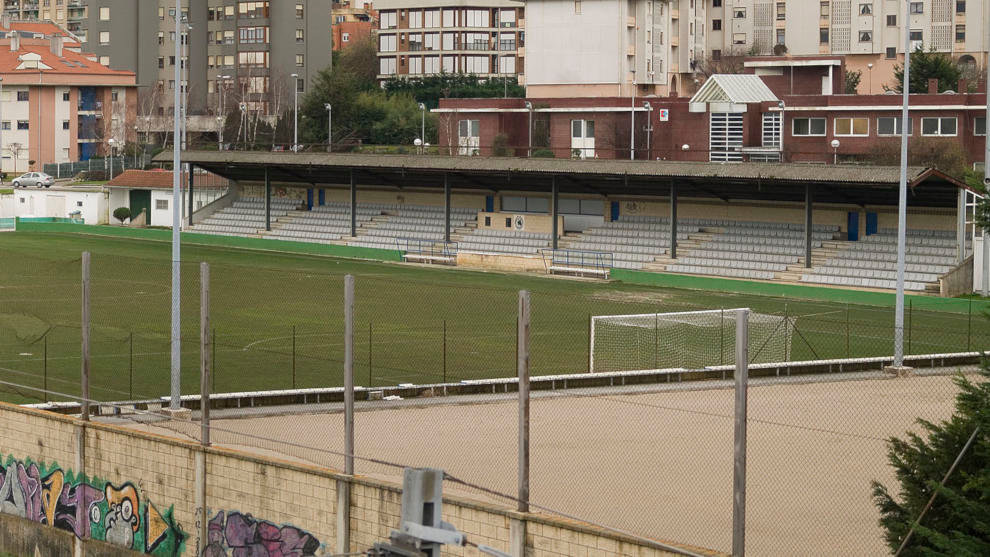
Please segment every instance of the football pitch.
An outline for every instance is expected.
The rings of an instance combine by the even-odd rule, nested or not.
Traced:
[[[343,334],[343,277],[352,273],[356,279],[355,370],[358,386],[420,384],[515,376],[517,291],[525,289],[532,293],[531,372],[535,375],[587,372],[589,363],[589,320],[593,316],[747,307],[756,312],[788,317],[794,324],[786,348],[789,360],[884,356],[892,354],[893,304],[869,305],[845,302],[846,293],[836,290],[827,301],[642,284],[552,279],[543,276],[478,272],[453,268],[437,268],[279,252],[275,241],[269,251],[189,244],[183,247],[182,283],[183,393],[199,392],[199,261],[211,263],[211,326],[215,337],[209,348],[216,392],[341,386],[342,380]],[[17,231],[0,236],[0,371],[6,381],[70,395],[78,394],[80,367],[80,253],[91,251],[92,396],[100,400],[144,399],[168,394],[171,256],[168,242],[77,233]],[[939,353],[984,349],[990,345],[990,333],[979,303],[912,296],[905,324],[907,353]],[[0,397],[15,403],[43,400],[41,392],[5,385]]]

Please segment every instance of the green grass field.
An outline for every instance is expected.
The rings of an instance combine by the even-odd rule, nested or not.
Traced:
[[[356,276],[356,383],[369,386],[514,376],[517,290],[532,291],[532,373],[539,374],[587,372],[589,316],[741,307],[794,318],[795,330],[787,348],[791,360],[886,355],[892,352],[893,312],[887,295],[873,295],[880,305],[845,303],[842,299],[863,300],[862,293],[822,289],[826,301],[694,289],[630,283],[632,279],[648,282],[663,275],[639,276],[607,283],[401,265],[393,263],[205,245],[185,245],[183,253],[183,392],[199,392],[199,261],[211,263],[211,314],[216,343],[210,347],[217,392],[337,386],[342,383],[343,275]],[[19,231],[0,235],[0,377],[9,382],[39,387],[70,394],[78,393],[80,338],[80,253],[92,252],[92,395],[103,400],[158,397],[169,392],[170,244],[149,233],[143,238],[81,234],[65,225],[72,233]],[[980,311],[984,303],[955,300],[912,298],[907,320],[909,353],[927,353],[983,349],[990,344],[990,331]],[[6,385],[0,397],[17,402],[37,401],[41,394]]]

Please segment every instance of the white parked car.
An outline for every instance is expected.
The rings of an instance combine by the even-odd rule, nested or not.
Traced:
[[[28,172],[14,179],[12,183],[14,188],[21,187],[25,187],[34,186],[48,188],[52,186],[54,182],[54,178],[48,174],[37,172]]]

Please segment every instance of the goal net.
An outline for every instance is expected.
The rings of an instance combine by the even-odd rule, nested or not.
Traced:
[[[631,371],[676,368],[698,369],[710,366],[733,364],[735,359],[736,309],[628,315],[596,316],[591,318],[589,370],[595,372]],[[749,312],[749,363],[783,362],[788,360],[794,322],[786,317]]]
[[[0,232],[11,231],[16,231],[16,218],[0,218]]]

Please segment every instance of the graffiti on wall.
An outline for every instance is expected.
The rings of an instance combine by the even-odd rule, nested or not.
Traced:
[[[255,557],[301,557],[314,556],[321,546],[319,540],[312,535],[293,526],[277,526],[270,522],[257,520],[250,515],[246,515],[236,512],[225,513],[221,510],[208,523],[208,544],[202,553],[202,557],[250,556]]]
[[[72,471],[64,471],[56,464],[49,465],[17,460],[9,455],[0,469],[0,513],[9,514],[72,532],[79,538],[99,540],[151,555],[176,556],[182,553],[186,536],[174,519],[172,507],[163,513],[150,501],[142,500],[138,488],[129,482],[118,485],[85,476],[76,477]]]

